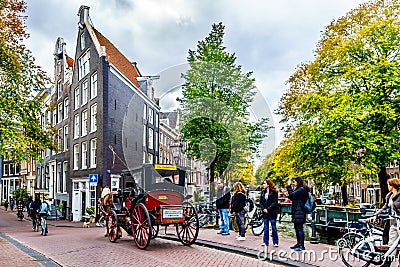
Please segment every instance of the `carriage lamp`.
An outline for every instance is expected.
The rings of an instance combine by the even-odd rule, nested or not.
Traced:
[[[174,142],[170,144],[171,151],[176,165],[179,165],[181,158],[181,150],[183,146],[182,142],[177,141],[179,140],[174,140]]]

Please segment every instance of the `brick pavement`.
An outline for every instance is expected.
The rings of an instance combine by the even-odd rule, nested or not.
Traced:
[[[253,255],[259,255],[272,263],[287,263],[296,266],[303,264],[303,266],[317,266],[332,267],[343,266],[339,256],[337,246],[320,243],[316,244],[312,244],[308,241],[305,242],[306,251],[296,252],[289,247],[296,243],[296,239],[279,237],[279,247],[275,247],[271,246],[265,249],[261,246],[262,240],[262,236],[254,236],[251,232],[246,234],[246,241],[238,241],[235,239],[236,233],[232,230],[230,236],[222,236],[218,234],[216,230],[204,228],[201,228],[199,232],[198,240],[197,244],[221,249],[232,252]],[[51,222],[54,226],[63,227],[82,227],[82,223],[65,221],[53,221]],[[171,229],[167,230],[167,234],[175,235],[175,230],[173,226]],[[164,232],[163,227],[160,231],[161,236]],[[89,227],[97,227],[93,223]],[[267,255],[263,254],[267,251]]]
[[[0,237],[0,249],[1,253],[0,262],[0,266],[26,267],[31,267],[44,266],[34,258],[22,251],[18,248],[8,241]]]

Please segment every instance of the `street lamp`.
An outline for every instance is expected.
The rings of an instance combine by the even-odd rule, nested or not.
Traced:
[[[179,140],[173,140],[175,141],[171,144],[170,145],[172,155],[174,159],[175,165],[179,166],[181,159],[181,150],[183,146],[182,142],[177,141]]]

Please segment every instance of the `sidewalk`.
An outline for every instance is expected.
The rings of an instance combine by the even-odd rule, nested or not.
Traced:
[[[296,239],[279,237],[279,247],[270,246],[266,248],[261,246],[262,240],[262,235],[255,236],[248,230],[245,241],[237,241],[235,238],[237,234],[233,230],[229,236],[222,236],[217,234],[217,230],[204,228],[200,228],[196,244],[213,248],[246,255],[268,261],[272,263],[306,267],[311,266],[333,267],[344,266],[341,260],[336,246],[320,243],[316,244],[312,244],[308,241],[305,242],[306,251],[296,252],[289,247],[296,243]],[[50,224],[57,227],[75,227],[82,228],[82,222],[74,222],[59,220],[61,221],[49,221]],[[160,227],[159,236],[166,239],[177,240],[175,227],[169,227],[165,236],[164,233],[164,227]],[[89,227],[96,227],[96,223],[91,223]]]

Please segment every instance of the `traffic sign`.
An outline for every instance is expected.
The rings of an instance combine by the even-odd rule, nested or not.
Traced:
[[[89,174],[89,183],[93,184],[97,184],[98,182],[98,174]]]

